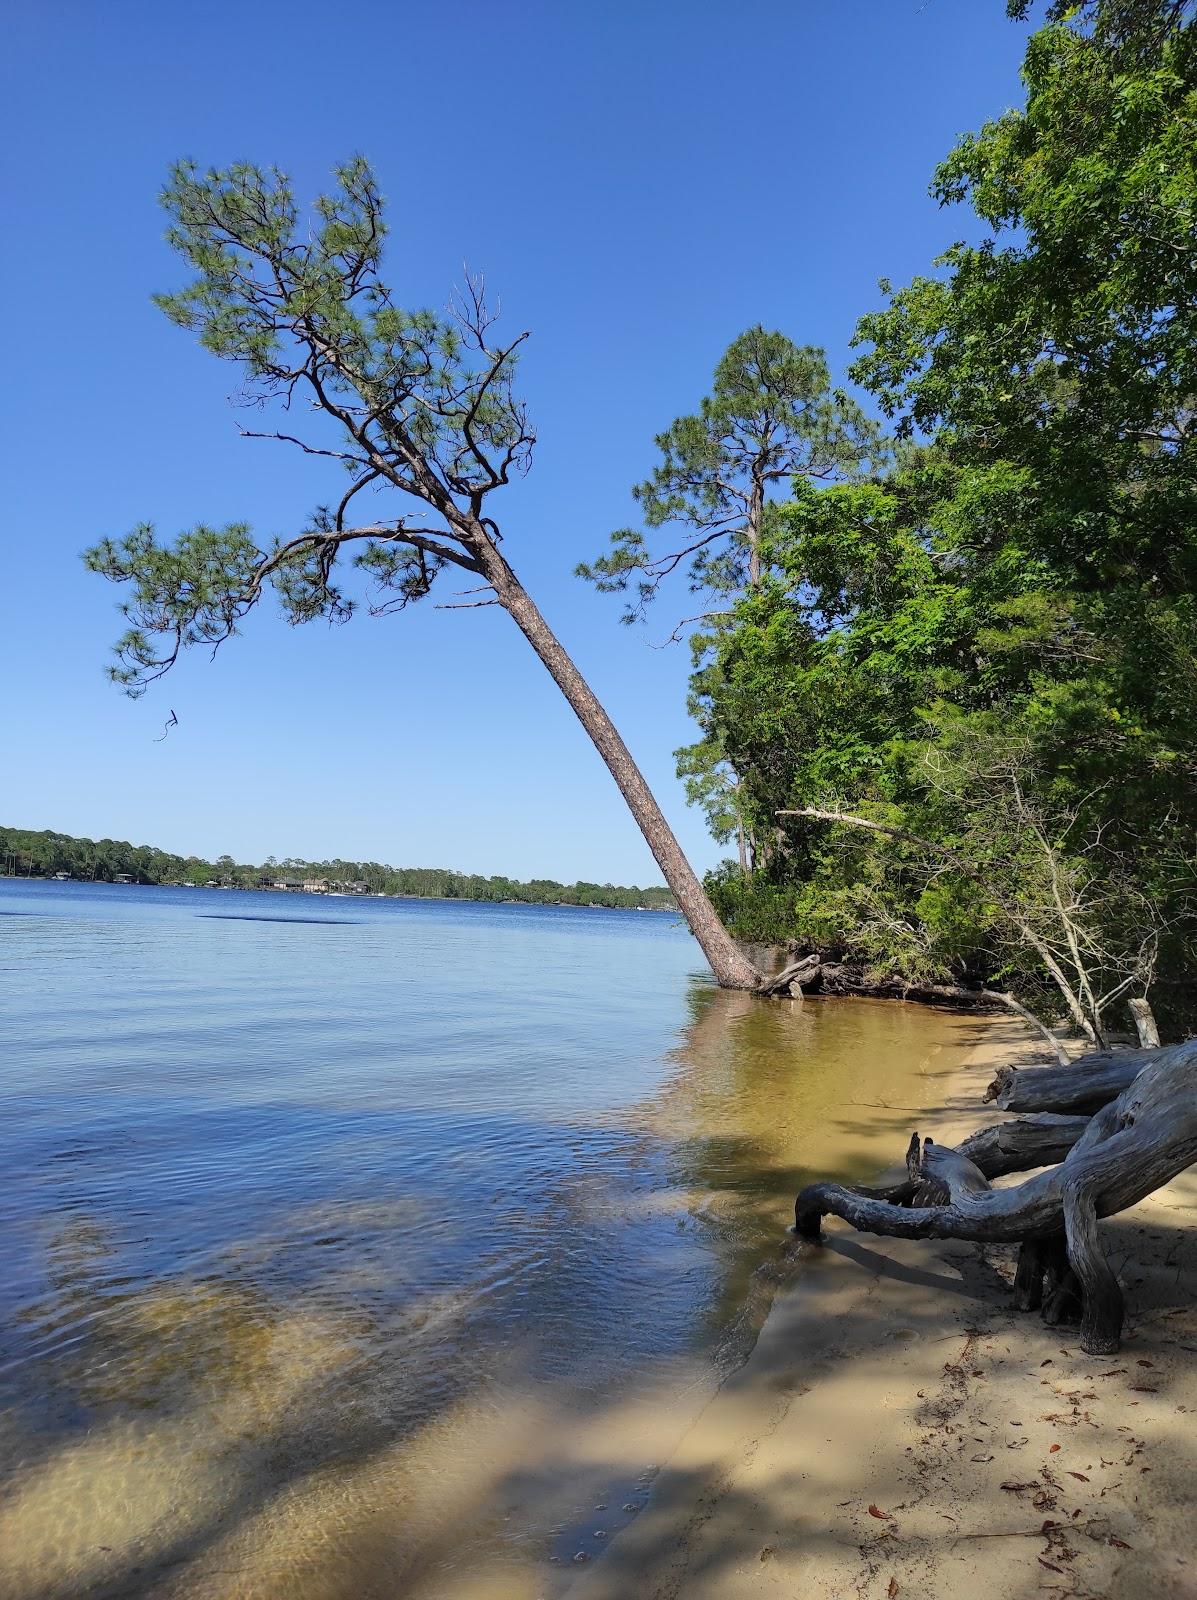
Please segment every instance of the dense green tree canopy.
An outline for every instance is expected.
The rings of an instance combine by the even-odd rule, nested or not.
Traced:
[[[887,294],[884,308],[861,319],[854,377],[872,393],[901,441],[894,464],[868,481],[818,487],[804,480],[770,521],[763,582],[742,600],[698,686],[707,740],[734,765],[754,829],[784,828],[783,842],[746,885],[731,874],[715,887],[723,909],[744,931],[846,950],[883,967],[1035,985],[1051,981],[1057,945],[1073,991],[1089,985],[1097,1012],[1156,983],[1168,994],[1186,982],[1197,940],[1197,219],[1197,37],[1188,5],[1124,4],[1058,9],[1028,43],[1025,105],[962,140],[938,171],[933,189],[947,209],[968,205],[985,236],[947,249],[935,271]],[[814,808],[885,822],[906,837],[777,813]]]

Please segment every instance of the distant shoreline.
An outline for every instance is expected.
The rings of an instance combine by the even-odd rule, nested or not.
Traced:
[[[619,909],[677,910],[673,894],[663,885],[619,885],[579,880],[570,884],[546,877],[523,881],[501,874],[467,873],[440,867],[398,867],[375,861],[277,859],[270,855],[262,864],[238,862],[226,854],[214,861],[121,840],[76,837],[54,831],[0,827],[0,876],[176,887],[203,887],[333,895],[505,903],[544,904]]]
[[[246,892],[316,900],[339,898],[362,900],[384,899],[447,904],[465,904],[485,906],[516,905],[535,909],[600,910],[606,911],[663,913],[680,917],[681,913],[675,905],[604,905],[595,903],[481,898],[411,893],[389,893],[382,891],[359,894],[296,890],[283,890],[257,885],[226,885],[123,881],[119,882],[102,878],[60,878],[56,875],[0,872],[0,881],[51,884],[58,883],[73,887],[133,888],[179,890],[187,887],[215,892]]]

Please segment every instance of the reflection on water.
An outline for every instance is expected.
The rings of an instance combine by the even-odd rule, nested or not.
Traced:
[[[711,989],[689,939],[664,916],[370,901],[346,924],[291,916],[278,897],[242,896],[248,916],[212,916],[216,894],[4,883],[0,953],[6,1021],[0,1100],[11,1149],[0,1205],[7,1273],[0,1285],[0,1595],[6,1600],[91,1596],[297,1596],[301,1600],[404,1595],[532,1597],[554,1591],[549,1557],[589,1553],[641,1504],[653,1467],[760,1320],[762,1264],[776,1263],[794,1189],[811,1172],[866,1178],[890,1162],[971,1034],[967,1023],[905,1007],[842,1002],[764,1004]]]
[[[750,1282],[762,1262],[776,1256],[779,1237],[791,1222],[794,1194],[817,1176],[864,1182],[898,1162],[921,1110],[942,1103],[945,1079],[978,1036],[974,1020],[881,1001],[832,999],[762,1004],[749,995],[695,986],[689,996],[692,1019],[672,1057],[677,1071],[645,1108],[646,1124],[670,1142],[673,1197],[717,1243],[722,1269],[706,1311],[708,1325],[733,1356],[743,1353],[743,1335],[752,1335],[762,1306],[751,1303]]]

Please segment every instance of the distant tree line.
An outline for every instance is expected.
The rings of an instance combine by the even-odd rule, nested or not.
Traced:
[[[676,906],[669,889],[579,882],[568,885],[544,878],[524,883],[501,875],[488,877],[439,868],[399,867],[373,862],[268,857],[261,865],[241,863],[224,854],[214,862],[108,838],[96,841],[46,830],[0,828],[0,870],[5,875],[49,877],[65,871],[75,880],[112,882],[124,878],[146,885],[198,885],[256,889],[279,883],[321,879],[330,883],[364,884],[369,892],[426,898],[673,910]]]

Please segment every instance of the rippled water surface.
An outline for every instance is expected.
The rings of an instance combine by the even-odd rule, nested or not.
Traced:
[[[886,1003],[763,1003],[713,990],[692,940],[665,914],[0,882],[0,1103],[6,1155],[0,1193],[0,1596],[12,1600],[75,1596],[526,1597],[553,1594],[572,1559],[591,1556],[641,1505],[656,1462],[754,1331],[763,1266],[777,1260],[794,1189],[809,1174],[867,1177],[888,1165],[974,1034],[964,1021]]]

